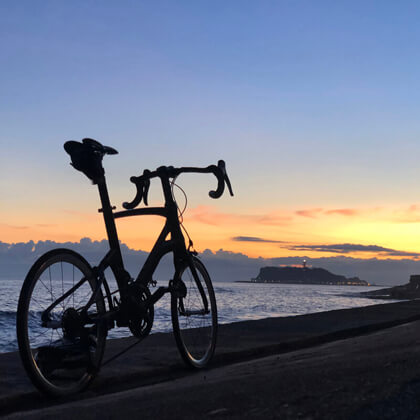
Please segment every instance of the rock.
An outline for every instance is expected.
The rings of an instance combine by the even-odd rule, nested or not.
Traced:
[[[362,292],[361,295],[370,298],[381,299],[389,299],[410,300],[420,298],[420,275],[411,275],[410,278],[409,283],[399,286],[377,290],[376,291]]]

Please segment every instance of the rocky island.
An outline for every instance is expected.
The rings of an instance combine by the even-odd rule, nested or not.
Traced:
[[[325,269],[321,268],[295,267],[288,266],[286,267],[262,267],[257,277],[252,279],[251,282],[262,283],[304,284],[337,285],[369,286],[369,283],[356,277],[346,278],[345,276],[334,274]]]
[[[407,300],[420,299],[420,275],[411,275],[408,283],[404,285],[396,286],[390,288],[386,288],[378,290],[366,292],[362,292],[361,295],[365,297],[376,299],[390,299]]]

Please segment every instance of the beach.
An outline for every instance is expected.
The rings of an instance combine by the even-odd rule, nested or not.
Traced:
[[[182,365],[171,333],[154,334],[124,355],[104,366],[90,388],[83,393],[66,399],[50,400],[41,397],[28,380],[16,353],[7,353],[0,356],[1,377],[0,386],[0,412],[12,418],[54,418],[58,412],[61,418],[91,418],[99,415],[105,418],[117,418],[124,414],[135,414],[147,418],[195,418],[199,416],[213,418],[263,418],[368,418],[370,410],[380,410],[392,401],[397,405],[407,387],[415,386],[420,374],[420,303],[415,301],[397,303],[325,312],[301,316],[240,322],[220,326],[219,339],[216,355],[210,368],[202,371],[189,371]],[[129,344],[135,339],[120,339],[109,341],[104,361]]]

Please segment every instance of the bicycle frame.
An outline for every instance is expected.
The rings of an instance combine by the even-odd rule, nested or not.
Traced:
[[[106,184],[104,179],[98,186],[102,204],[102,209],[100,210],[103,214],[105,223],[111,252],[113,251],[115,256],[112,259],[110,266],[113,271],[120,289],[123,291],[125,286],[124,281],[119,275],[120,270],[124,268],[119,242],[118,236],[115,224],[115,219],[134,216],[147,215],[156,215],[166,218],[166,222],[142,269],[139,273],[135,281],[146,286],[152,275],[163,256],[172,251],[174,252],[174,262],[176,271],[180,270],[180,263],[183,262],[187,255],[184,237],[181,230],[178,218],[178,210],[172,195],[169,177],[162,175],[161,180],[162,187],[164,194],[165,203],[164,207],[141,208],[137,209],[121,211],[114,213],[110,203]],[[171,239],[166,239],[170,233]]]
[[[112,318],[116,308],[111,297],[111,292],[104,276],[104,271],[110,266],[117,283],[121,301],[118,309],[125,310],[128,306],[132,295],[129,285],[141,285],[147,287],[161,259],[171,251],[174,255],[175,276],[169,283],[167,287],[159,287],[142,305],[142,309],[146,310],[150,305],[154,305],[164,294],[174,291],[178,285],[179,277],[182,270],[187,263],[203,299],[205,310],[208,311],[208,302],[194,266],[191,262],[191,253],[186,249],[185,240],[179,223],[177,206],[173,198],[169,177],[163,173],[160,177],[165,200],[165,207],[140,208],[116,212],[114,214],[110,201],[105,178],[103,175],[97,183],[102,207],[99,211],[103,214],[110,250],[94,270],[96,286],[92,295],[82,311],[86,321],[92,320],[87,314],[88,309],[98,298],[102,286],[104,287],[108,303],[109,310],[105,316]],[[133,281],[124,267],[115,220],[121,218],[142,215],[156,215],[166,218],[166,222],[136,279]],[[41,316],[46,325],[52,326],[54,321],[49,320],[49,314],[53,308],[65,299],[84,283],[88,280],[84,278],[49,306]],[[170,233],[171,238],[167,239]]]

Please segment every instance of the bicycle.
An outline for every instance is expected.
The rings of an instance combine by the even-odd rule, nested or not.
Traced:
[[[17,313],[17,334],[20,356],[26,371],[33,384],[42,392],[50,396],[62,396],[82,391],[89,385],[99,371],[104,353],[107,334],[111,328],[126,326],[140,341],[151,332],[154,318],[154,304],[167,293],[171,293],[171,314],[173,331],[178,349],[183,360],[191,368],[202,368],[207,366],[214,354],[217,335],[217,312],[216,299],[209,274],[193,249],[191,238],[187,247],[179,217],[180,211],[173,194],[175,180],[181,173],[213,173],[218,181],[217,190],[208,192],[211,198],[219,198],[223,193],[226,185],[233,197],[231,186],[223,160],[204,168],[161,166],[154,171],[144,170],[142,175],[129,178],[136,185],[136,194],[133,201],[122,203],[125,210],[114,212],[115,207],[111,206],[102,161],[104,156],[118,154],[116,150],[91,139],[83,139],[83,142],[69,141],[65,143],[64,148],[71,158],[72,166],[86,175],[98,187],[102,208],[98,210],[103,214],[110,249],[97,266],[93,267],[79,254],[69,249],[55,249],[44,254],[35,262],[26,277],[20,295]],[[157,215],[166,219],[164,226],[137,277],[133,279],[124,267],[115,221],[120,218],[141,215]],[[152,276],[162,257],[173,252],[174,276],[166,286],[158,287],[152,295],[149,286],[156,284]],[[161,207],[147,207],[135,208],[142,202],[147,206],[150,181],[154,178],[160,178],[165,204]],[[117,282],[117,289],[112,292],[104,274],[109,266]]]

